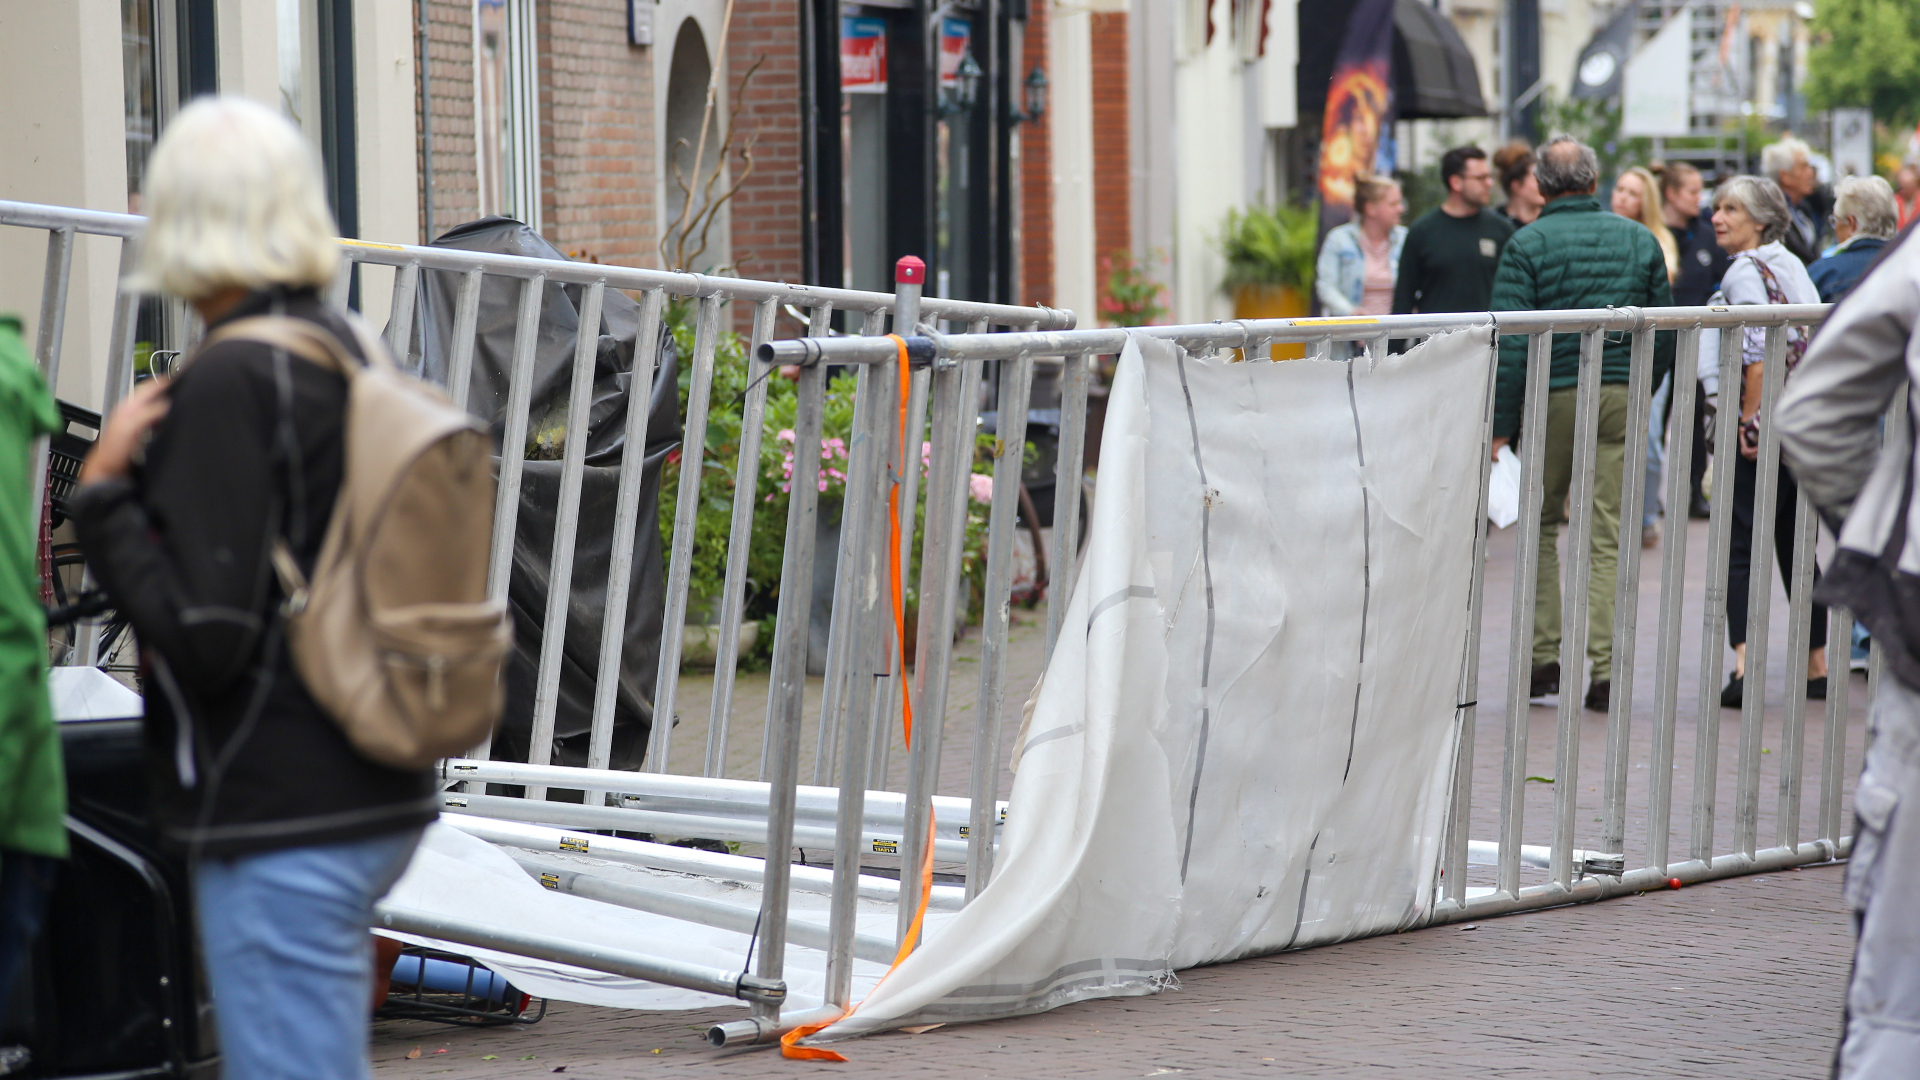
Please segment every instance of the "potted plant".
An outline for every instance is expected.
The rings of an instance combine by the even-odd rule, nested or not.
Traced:
[[[1228,264],[1221,289],[1233,298],[1236,319],[1299,318],[1309,314],[1309,298],[1313,284],[1315,251],[1318,238],[1318,215],[1315,207],[1282,205],[1274,208],[1256,205],[1240,211],[1229,210],[1218,242]],[[1304,357],[1303,345],[1280,345],[1273,348],[1274,359]]]

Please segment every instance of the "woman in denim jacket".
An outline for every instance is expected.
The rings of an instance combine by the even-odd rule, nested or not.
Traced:
[[[1325,315],[1334,316],[1391,314],[1394,285],[1407,229],[1399,223],[1405,207],[1399,184],[1387,179],[1365,177],[1356,182],[1354,219],[1329,231],[1316,264],[1316,294]]]

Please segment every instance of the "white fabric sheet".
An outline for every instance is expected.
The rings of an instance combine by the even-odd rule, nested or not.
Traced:
[[[824,1037],[834,1038],[911,1023],[980,1019],[1039,1011],[1089,997],[1153,993],[1187,967],[1417,925],[1432,905],[1453,759],[1493,337],[1490,326],[1437,337],[1404,355],[1372,360],[1236,364],[1187,356],[1168,343],[1136,336],[1122,355],[1108,411],[1088,549],[1055,650],[1023,733],[997,871],[989,887]]]
[[[628,950],[650,956],[740,971],[747,958],[749,936],[544,889],[502,849],[444,824],[430,825],[405,874],[385,898],[391,904],[485,924]],[[611,1007],[655,1010],[705,1008],[742,1001],[463,945],[382,931],[391,937],[474,957],[532,996]],[[544,853],[544,861],[576,863],[580,872],[758,910],[761,894],[757,886],[618,865],[590,859]],[[803,1009],[822,1004],[826,953],[790,944],[787,955],[788,1008]],[[860,932],[891,939],[896,919],[893,904],[861,902]],[[793,891],[789,899],[796,917],[826,926],[828,897]],[[856,960],[852,987],[856,1001],[876,983],[884,966]],[[930,922],[943,923],[955,913],[929,913]]]

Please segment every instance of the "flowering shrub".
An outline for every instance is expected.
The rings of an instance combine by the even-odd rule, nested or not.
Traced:
[[[749,387],[745,341],[727,332],[717,342],[691,562],[689,611],[704,613],[723,593],[745,402]],[[780,588],[789,502],[796,459],[798,397],[796,384],[776,373],[768,377],[756,493],[761,493],[753,517],[747,565],[746,618],[765,620],[754,662],[766,663]],[[830,380],[825,397],[817,484],[820,519],[831,522],[839,518],[845,493],[856,377],[847,373]],[[970,619],[976,612],[984,575],[984,549],[992,476],[977,471],[971,475],[962,559]],[[915,505],[912,566],[903,567],[909,608],[917,610],[920,550],[923,538],[926,481],[931,465],[932,445],[923,441],[920,456],[922,476]],[[681,473],[686,464],[681,447],[669,453],[662,471],[659,522],[668,561]],[[670,310],[669,317],[681,360],[680,401],[683,417],[691,386],[693,312],[690,308]],[[992,437],[984,437],[973,468],[990,469]],[[800,587],[811,588],[811,574]]]

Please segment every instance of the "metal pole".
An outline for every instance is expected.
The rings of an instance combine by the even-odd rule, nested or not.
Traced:
[[[1559,696],[1554,794],[1555,812],[1551,877],[1563,889],[1572,885],[1571,855],[1577,802],[1583,679],[1588,632],[1589,592],[1592,585],[1592,541],[1596,478],[1597,436],[1604,335],[1595,330],[1581,333],[1575,424],[1572,434],[1573,468],[1570,487],[1565,584],[1562,597],[1561,687]]]
[[[448,372],[448,394],[455,404],[465,410],[469,407],[472,361],[475,350],[479,300],[484,276],[483,270],[472,270],[464,273],[457,301]]]
[[[1678,526],[1672,525],[1671,508],[1687,506],[1690,500],[1691,466],[1698,355],[1700,331],[1696,329],[1678,333],[1672,379],[1671,415],[1689,426],[1685,437],[1669,436],[1665,501],[1670,510],[1669,532],[1664,544],[1657,643],[1654,710],[1649,785],[1648,864],[1664,872],[1670,847],[1672,778],[1677,712],[1682,608],[1685,596],[1685,569],[1687,542],[1687,516],[1677,516]]]
[[[1803,782],[1806,697],[1805,689],[1810,661],[1814,549],[1819,523],[1803,490],[1795,497],[1794,526],[1795,547],[1791,565],[1787,654],[1787,689],[1783,724],[1775,846],[1796,847],[1798,843]],[[1828,678],[1829,694],[1836,679]]]
[[[742,408],[741,431],[735,469],[735,491],[729,530],[726,575],[721,602],[721,621],[703,775],[714,777],[725,775],[728,742],[750,549],[753,533],[753,519],[758,490],[766,397],[773,366],[756,359],[758,346],[771,338],[776,311],[776,303],[770,299],[755,305],[750,344],[745,360],[748,386]],[[793,581],[811,581],[810,565]]]
[[[1711,504],[1702,633],[1690,854],[1696,860],[1711,859],[1717,791],[1717,767],[1721,718],[1719,681],[1725,630],[1726,579],[1732,523],[1732,506],[1739,405],[1743,329],[1720,332],[1720,388],[1713,455],[1714,481]]]
[[[1631,346],[1628,391],[1628,411],[1617,552],[1617,573],[1608,724],[1603,777],[1604,824],[1600,848],[1607,852],[1624,852],[1627,776],[1637,640],[1641,547],[1640,538],[1646,451],[1651,423],[1651,376],[1654,330],[1644,328],[1634,333]]]
[[[1522,463],[1520,529],[1516,540],[1509,662],[1506,745],[1504,749],[1500,854],[1497,875],[1498,891],[1509,896],[1519,896],[1520,852],[1524,829],[1530,705],[1530,682],[1539,543],[1544,496],[1545,429],[1552,343],[1550,333],[1537,333],[1529,337],[1520,458]]]
[[[418,287],[421,268],[417,261],[407,263],[397,269],[392,292],[389,318],[385,334],[389,350],[397,357],[406,357],[410,350]]]
[[[639,525],[639,504],[644,475],[649,428],[651,391],[658,362],[661,320],[666,299],[664,290],[654,289],[642,295],[630,383],[631,393],[626,416],[620,475],[617,487],[607,593],[603,613],[589,742],[588,767],[599,769],[609,768],[612,734],[626,634],[627,610],[633,571],[631,553]]]
[[[1481,426],[1479,479],[1474,522],[1474,551],[1471,568],[1467,631],[1457,700],[1459,704],[1452,791],[1443,874],[1446,899],[1456,904],[1465,902],[1476,728],[1487,542],[1489,523],[1487,507],[1492,460],[1491,447],[1492,417],[1497,380],[1499,337],[1492,337]]]
[[[529,747],[529,763],[550,763],[568,618],[572,610],[572,576],[599,335],[605,284],[596,284],[586,289],[579,313],[579,326],[572,369],[555,532],[550,557],[550,574],[540,645]],[[546,788],[530,784],[525,797],[543,801]]]
[[[533,370],[538,342],[538,322],[544,297],[545,275],[536,275],[522,282],[516,321],[509,391],[504,413],[488,584],[489,598],[505,600],[511,578],[527,431],[530,421]],[[483,760],[491,757],[491,733],[468,756]]]
[[[995,822],[994,806],[998,790],[1001,722],[1004,705],[1014,534],[1018,509],[1018,488],[1024,455],[1024,437],[1033,369],[1033,356],[1024,354],[1002,365],[994,456],[993,491],[989,525],[980,667],[981,671],[969,789],[974,800],[968,837],[967,896],[970,901],[987,885],[993,869]]]
[[[896,440],[899,444],[893,466],[897,469],[902,517],[899,556],[901,562],[903,587],[911,576],[916,503],[919,494],[920,454],[917,448],[923,446],[927,419],[929,371],[921,370],[912,373],[908,393],[908,438]],[[888,787],[891,738],[879,738],[871,745],[870,786],[881,789]],[[884,731],[891,732],[899,721],[903,700],[899,685],[895,682],[887,690]],[[896,643],[896,659],[890,681],[904,679],[906,667],[903,647]]]
[[[1762,395],[1758,414],[1762,421],[1753,500],[1753,535],[1750,560],[1748,625],[1735,814],[1735,849],[1750,856],[1756,852],[1760,762],[1763,734],[1774,553],[1773,533],[1778,497],[1779,450],[1777,433],[1770,422],[1784,376],[1786,340],[1782,326],[1766,328]]]
[[[692,362],[692,375],[682,442],[682,456],[671,552],[667,568],[665,608],[656,681],[655,710],[645,768],[654,772],[667,772],[675,710],[699,499],[721,299],[716,294],[699,297]]]
[[[1081,352],[1066,355],[1062,374],[1060,431],[1057,457],[1053,529],[1048,560],[1049,581],[1046,594],[1047,611],[1044,655],[1050,658],[1077,578],[1080,516],[1085,470],[1086,415],[1089,384],[1089,356]]]

